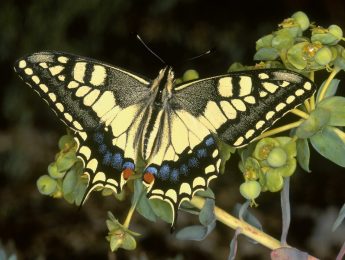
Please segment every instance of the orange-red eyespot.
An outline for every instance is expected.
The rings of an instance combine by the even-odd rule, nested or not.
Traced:
[[[125,180],[129,180],[128,179],[132,174],[133,176],[133,170],[130,168],[125,168],[123,171],[123,177]]]
[[[155,178],[153,174],[148,172],[146,172],[143,177],[143,179],[147,184],[151,184],[154,180]]]

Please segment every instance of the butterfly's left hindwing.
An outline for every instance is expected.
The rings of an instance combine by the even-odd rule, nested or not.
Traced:
[[[63,122],[69,127],[76,132],[79,145],[77,153],[84,163],[85,171],[90,177],[86,196],[94,189],[99,186],[111,188],[118,194],[121,190],[126,180],[123,176],[123,171],[134,171],[137,154],[136,146],[137,138],[136,129],[140,127],[145,101],[149,94],[149,81],[127,71],[90,59],[64,53],[54,52],[39,52],[16,61],[15,69],[22,79],[40,95]]]
[[[297,73],[290,71],[275,69],[270,69],[266,70],[255,70],[229,73],[229,74],[210,78],[193,81],[176,87],[172,102],[175,107],[186,110],[198,119],[205,126],[222,140],[230,145],[237,147],[243,146],[247,144],[269,127],[286,113],[300,104],[315,92],[315,84],[308,79]]]

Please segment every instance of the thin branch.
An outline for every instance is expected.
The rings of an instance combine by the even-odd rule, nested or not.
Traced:
[[[259,136],[254,139],[254,140],[258,140],[263,138],[266,137],[271,136],[275,134],[289,130],[293,128],[295,128],[299,126],[303,121],[304,120],[300,120],[295,122],[294,122],[280,127],[269,130],[263,133]]]
[[[330,84],[332,80],[340,70],[340,68],[336,67],[334,67],[326,81],[322,88],[317,101],[319,102],[323,99]]]
[[[307,119],[309,116],[309,114],[301,110],[294,108],[296,109],[292,109],[290,112],[294,114],[299,116],[300,117],[304,119]],[[308,104],[310,107],[309,103]]]

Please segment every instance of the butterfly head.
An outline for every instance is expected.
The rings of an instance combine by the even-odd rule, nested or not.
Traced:
[[[165,68],[161,69],[158,75],[153,81],[151,86],[151,90],[154,94],[155,96],[154,103],[159,106],[164,105],[168,99],[172,96],[172,92],[174,79],[174,73],[172,69],[172,67],[166,66]]]

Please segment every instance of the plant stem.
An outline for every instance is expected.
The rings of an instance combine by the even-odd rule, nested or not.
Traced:
[[[292,109],[290,112],[294,114],[299,116],[300,117],[304,119],[307,119],[309,116],[309,114],[304,112],[305,111],[300,110],[295,108],[296,109]],[[309,111],[311,110],[306,109]],[[309,106],[309,103],[308,104]]]
[[[214,208],[214,212],[218,221],[235,230],[240,230],[241,233],[254,240],[266,247],[272,250],[274,250],[282,247],[281,242],[269,235],[256,228],[244,221],[239,220],[218,207],[216,205]],[[204,198],[198,196],[194,196],[190,202],[192,205],[201,210],[204,206],[205,200]],[[316,260],[318,259],[308,254],[308,260]],[[287,244],[285,247],[289,247]]]
[[[303,120],[299,120],[299,121],[294,122],[280,127],[269,130],[263,133],[259,136],[254,139],[254,140],[258,140],[263,138],[266,137],[271,136],[278,133],[283,132],[290,129],[297,127],[303,122]]]
[[[330,84],[332,80],[340,70],[338,67],[334,67],[326,81],[321,90],[317,101],[319,102],[323,99]]]
[[[306,107],[307,112],[310,112],[311,111],[311,107],[309,101],[310,100],[305,100],[304,103],[305,109]]]
[[[241,229],[241,233],[251,238],[265,246],[273,250],[281,247],[280,241],[274,238],[249,224],[234,217],[223,210],[215,206],[214,210],[217,220],[218,220],[227,226],[233,229]],[[202,209],[206,200],[195,195],[191,201],[191,204],[198,208],[198,209]]]

